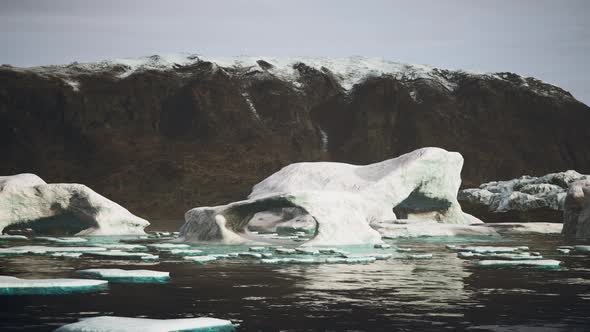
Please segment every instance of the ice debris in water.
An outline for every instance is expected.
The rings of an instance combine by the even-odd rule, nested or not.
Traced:
[[[391,248],[391,245],[387,244],[376,244],[375,243],[374,248],[384,249],[388,249]]]
[[[97,252],[106,251],[106,248],[96,247],[61,247],[39,246],[18,246],[16,247],[4,248],[0,248],[0,256],[5,255],[13,255],[36,254],[49,254],[59,252],[73,252],[82,253]]]
[[[76,271],[82,275],[107,280],[111,282],[145,283],[155,282],[158,283],[167,282],[170,277],[169,272],[164,272],[148,270],[134,270],[112,269],[88,269]]]
[[[395,250],[398,252],[407,252],[412,251],[412,248],[396,248]]]
[[[590,245],[577,245],[575,246],[574,247],[574,251],[578,252],[589,253],[590,253]]]
[[[486,267],[499,267],[522,266],[526,266],[546,268],[558,268],[560,264],[560,261],[554,260],[482,260],[475,263],[479,266]]]
[[[320,263],[312,258],[270,258],[268,259],[261,259],[260,262],[264,264],[291,264],[295,263],[300,264],[309,264]]]
[[[185,260],[189,260],[198,263],[203,263],[217,260],[218,259],[216,256],[210,255],[202,255],[200,256],[188,256],[184,257]]]
[[[186,256],[199,256],[203,255],[203,251],[198,249],[172,249],[167,252],[173,255]]]
[[[507,247],[485,246],[472,246],[462,247],[454,245],[447,245],[446,248],[457,251],[465,251],[477,253],[506,253],[518,251],[525,251],[530,249],[525,246],[511,247]]]
[[[377,261],[376,257],[372,256],[355,256],[353,257],[333,257],[327,258],[325,259],[325,263],[332,264],[349,264],[370,263]]]
[[[163,250],[182,249],[186,249],[190,248],[190,245],[184,244],[164,243],[161,243],[157,244],[152,244],[148,245],[149,248],[159,250]]]
[[[460,252],[457,254],[459,258],[470,259],[484,259],[507,260],[541,260],[544,258],[541,256],[534,255],[527,253],[494,253],[484,254],[469,252]]]
[[[88,241],[89,240],[83,238],[77,237],[37,237],[33,240],[38,240],[57,243],[83,243]]]
[[[298,254],[313,255],[318,255],[320,254],[319,250],[307,248],[295,248],[295,250]]]
[[[148,332],[192,331],[195,332],[228,332],[235,331],[234,327],[231,321],[214,318],[205,317],[195,318],[171,319],[157,320],[159,319],[136,318],[109,316],[98,316],[100,317],[86,318],[78,322],[62,326],[54,332],[133,332],[137,331]]]
[[[80,258],[82,255],[82,253],[64,252],[56,252],[58,253],[54,253],[50,254],[51,257],[68,258]]]
[[[417,260],[423,260],[432,259],[434,255],[430,254],[409,254],[405,256],[406,259]]]
[[[116,243],[114,244],[94,244],[94,246],[100,247],[113,250],[121,250],[138,251],[142,251],[147,250],[147,247],[143,245],[135,244],[130,244]]]
[[[287,248],[275,248],[275,251],[279,254],[295,254],[297,253],[295,249]]]
[[[7,240],[29,240],[29,238],[23,235],[17,235],[1,234],[0,237],[0,241]]]
[[[138,259],[151,261],[152,260],[158,260],[159,256],[146,253],[138,252],[129,252],[118,250],[112,250],[110,251],[88,252],[84,252],[84,256],[89,256],[94,258],[117,259]]]
[[[108,282],[103,280],[81,279],[24,279],[8,276],[0,276],[0,295],[38,295],[65,294],[79,292],[88,292],[101,290],[107,287]]]
[[[267,250],[267,248],[265,247],[257,246],[255,247],[251,247],[250,246],[249,251],[258,252],[262,252]]]
[[[250,252],[240,252],[236,254],[240,257],[255,258],[262,258],[262,255],[260,253]]]
[[[565,254],[566,255],[570,253],[571,249],[562,248],[558,248],[557,251],[562,254]]]

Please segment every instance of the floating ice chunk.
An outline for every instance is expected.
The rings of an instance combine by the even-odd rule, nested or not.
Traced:
[[[389,259],[393,257],[393,254],[387,253],[383,253],[385,254],[372,254],[370,255],[376,258],[376,260],[385,260]]]
[[[259,253],[251,252],[239,252],[238,255],[240,257],[256,258],[260,258],[264,257]]]
[[[203,255],[203,251],[198,249],[172,249],[167,252],[173,255],[186,256],[201,256]]]
[[[137,331],[148,332],[192,331],[195,332],[230,332],[235,330],[231,322],[226,320],[205,317],[197,318],[171,319],[160,320],[154,319],[105,316],[83,319],[76,323],[66,325],[59,328],[54,332],[133,332]]]
[[[260,262],[264,264],[314,264],[319,263],[321,262],[315,260],[312,258],[270,258],[268,259],[261,259]]]
[[[568,249],[573,250],[576,248],[573,246],[559,246],[558,249]]]
[[[320,251],[315,249],[305,248],[295,248],[295,250],[298,254],[313,255],[319,255],[320,253]]]
[[[265,258],[271,258],[273,256],[272,253],[261,253],[262,257]]]
[[[107,287],[107,281],[86,279],[23,279],[7,276],[0,276],[0,295],[38,295],[61,294],[80,292],[89,292],[101,290]]]
[[[133,244],[114,243],[116,244],[95,244],[95,246],[113,250],[121,250],[138,251],[142,251],[147,250],[147,247],[143,245]]]
[[[295,249],[285,248],[276,248],[275,251],[279,254],[295,254],[297,253]]]
[[[556,260],[482,260],[476,263],[478,266],[491,267],[497,267],[520,266],[528,266],[546,268],[558,268],[561,262]]]
[[[84,253],[84,256],[89,256],[94,258],[117,259],[129,259],[154,260],[158,260],[159,256],[146,253],[134,252],[129,252],[118,250],[112,250],[110,251],[88,252]]]
[[[133,270],[111,269],[88,269],[76,271],[80,274],[91,277],[108,280],[110,282],[141,283],[149,283],[153,282],[160,283],[167,282],[170,277],[169,272],[164,272],[148,270]]]
[[[506,247],[484,246],[474,246],[460,247],[452,245],[447,245],[447,248],[452,250],[459,251],[467,251],[477,253],[506,253],[520,251],[525,251],[529,249],[529,248],[525,246],[513,247]]]
[[[4,248],[0,248],[0,256],[5,255],[13,255],[36,254],[44,254],[60,252],[73,252],[82,253],[95,252],[106,251],[106,248],[96,247],[61,247],[39,246],[18,246],[16,247]]]
[[[377,261],[376,257],[372,256],[356,256],[354,257],[333,257],[327,258],[325,259],[325,263],[332,264],[348,264],[371,263]]]
[[[566,255],[570,253],[571,249],[559,248],[558,247],[557,251],[562,254],[566,254]]]
[[[89,240],[83,238],[77,237],[37,237],[33,240],[38,240],[50,242],[61,243],[83,243],[88,241]]]
[[[218,257],[211,255],[203,255],[201,256],[190,256],[184,257],[185,260],[189,260],[198,263],[203,263],[217,260],[218,258]]]
[[[544,258],[541,256],[534,255],[527,253],[491,253],[485,254],[469,252],[459,252],[458,255],[459,258],[465,258],[470,259],[474,258],[483,259],[509,260],[541,260]]]
[[[266,251],[268,249],[265,247],[258,246],[256,247],[251,247],[250,246],[249,251],[258,252]]]
[[[412,248],[398,248],[400,247],[394,249],[398,252],[408,252],[412,251]]]
[[[423,260],[432,259],[434,255],[430,254],[409,254],[405,256],[406,259],[417,260]]]
[[[335,248],[319,248],[318,250],[320,254],[334,254],[338,252],[339,250]]]
[[[579,252],[590,253],[590,245],[578,245],[574,246],[574,251]]]
[[[159,250],[163,250],[182,249],[186,249],[190,248],[190,245],[184,244],[164,243],[160,243],[158,244],[152,244],[148,245],[148,247],[154,249]]]
[[[53,253],[49,255],[52,257],[71,258],[80,258],[82,255],[82,253],[78,253],[62,252],[56,252],[58,253]]]
[[[23,235],[13,235],[4,234],[0,235],[0,241],[5,240],[29,240],[29,238]]]
[[[383,243],[384,244],[376,244],[375,243],[374,248],[384,249],[388,249],[391,248],[391,245]]]

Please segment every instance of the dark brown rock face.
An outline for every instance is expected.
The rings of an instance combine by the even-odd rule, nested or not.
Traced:
[[[421,147],[434,146],[461,153],[465,159],[463,178],[467,186],[475,186],[488,180],[513,178],[525,174],[538,175],[569,169],[590,173],[590,132],[586,130],[590,119],[590,109],[559,88],[512,74],[479,75],[433,69],[429,76],[382,73],[365,77],[347,91],[342,84],[342,74],[327,66],[313,66],[302,62],[291,65],[293,80],[278,74],[279,64],[262,59],[251,66],[221,66],[195,57],[192,63],[134,70],[123,64],[77,65],[25,69],[0,67],[0,175],[33,172],[50,181],[83,183],[126,207],[134,213],[150,218],[180,218],[187,209],[197,206],[220,204],[246,197],[252,185],[289,163],[301,161],[331,160],[364,164],[391,158]]]

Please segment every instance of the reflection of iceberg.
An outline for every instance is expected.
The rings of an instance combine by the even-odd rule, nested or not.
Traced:
[[[102,280],[80,279],[23,279],[7,276],[0,276],[0,295],[38,295],[65,294],[79,292],[88,292],[101,290],[106,288],[108,282]]]
[[[122,234],[144,234],[143,229],[150,223],[132,214],[121,206],[100,195],[84,185],[78,184],[48,184],[36,175],[32,174],[21,174],[17,175],[0,177],[0,232],[13,228],[31,228],[38,234],[52,233],[57,234],[109,235]]]
[[[227,243],[240,243],[246,241],[247,226],[256,215],[255,222],[259,227],[258,218],[270,218],[265,212],[272,211],[272,226],[277,227],[276,217],[288,214],[290,223],[296,218],[306,221],[313,217],[317,226],[312,238],[304,245],[331,245],[381,243],[381,235],[370,226],[372,222],[395,219],[397,214],[402,218],[417,218],[434,220],[440,223],[469,224],[481,222],[475,218],[462,212],[456,198],[461,181],[460,176],[463,160],[460,154],[436,148],[424,148],[393,159],[365,166],[328,162],[298,163],[287,166],[256,185],[248,199],[222,206],[194,208],[185,214],[186,222],[181,229],[180,238],[186,241],[221,241]]]
[[[76,271],[82,275],[101,279],[105,279],[111,282],[141,283],[152,283],[150,282],[160,283],[167,282],[170,277],[168,272],[164,272],[148,270],[133,270],[111,269],[88,269]]]
[[[55,331],[58,332],[132,332],[136,331],[149,332],[189,331],[227,332],[234,331],[234,327],[230,321],[213,318],[203,317],[198,318],[168,319],[161,320],[155,319],[104,316],[90,318],[84,319],[79,322],[63,326]]]

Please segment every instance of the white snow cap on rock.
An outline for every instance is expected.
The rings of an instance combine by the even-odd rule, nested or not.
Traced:
[[[185,215],[185,222],[179,236],[186,241],[220,241],[228,243],[238,243],[248,241],[241,236],[253,215],[259,212],[274,209],[298,207],[302,213],[312,216],[318,224],[315,234],[305,245],[341,245],[382,243],[381,235],[371,227],[371,222],[395,219],[394,209],[408,218],[427,218],[442,223],[467,224],[480,223],[478,219],[462,212],[456,198],[461,181],[460,174],[464,158],[458,153],[437,148],[423,148],[390,160],[365,166],[331,162],[296,163],[285,167],[256,185],[247,200],[216,207],[202,207],[189,210]]]
[[[17,175],[0,177],[0,232],[7,226],[22,224],[23,227],[32,227],[31,223],[39,222],[41,227],[47,226],[52,228],[51,221],[57,227],[65,227],[64,232],[75,232],[79,235],[107,235],[144,234],[143,229],[148,226],[149,222],[132,214],[120,205],[100,195],[84,185],[78,184],[48,184],[36,175],[32,174],[19,174]],[[63,216],[63,220],[55,220]],[[65,222],[65,225],[57,225]]]

